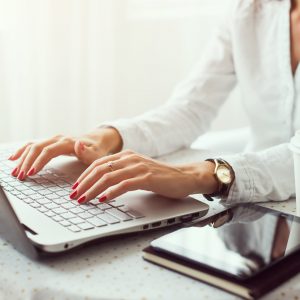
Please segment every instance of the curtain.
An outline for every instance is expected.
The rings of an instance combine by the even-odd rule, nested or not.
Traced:
[[[122,117],[130,117],[160,105],[167,100],[175,84],[183,78],[194,63],[198,60],[219,16],[224,14],[230,1],[205,0],[66,0],[0,0],[0,142],[27,140],[51,136],[59,133],[75,135],[80,134],[96,126],[106,120]]]

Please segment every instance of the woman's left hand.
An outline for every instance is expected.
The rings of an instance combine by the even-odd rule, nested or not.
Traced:
[[[107,200],[111,200],[129,191],[138,190],[144,190],[151,191],[164,196],[172,198],[182,198],[194,193],[201,192],[201,184],[199,188],[198,176],[191,172],[187,171],[186,168],[174,167],[169,165],[138,154],[128,150],[119,153],[101,158],[93,162],[82,174],[72,188],[74,190],[70,197],[72,199],[77,199],[79,203],[85,203],[99,196],[99,201],[103,202]]]

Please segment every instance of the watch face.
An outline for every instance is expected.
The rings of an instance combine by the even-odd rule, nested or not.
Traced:
[[[232,177],[229,169],[225,166],[220,166],[217,170],[216,174],[218,178],[222,183],[227,184],[231,183],[232,179]]]

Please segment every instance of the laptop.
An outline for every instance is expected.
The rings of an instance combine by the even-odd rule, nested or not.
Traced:
[[[22,182],[11,176],[11,172],[16,163],[6,159],[14,150],[0,148],[0,229],[1,235],[13,244],[17,250],[29,256],[36,256],[40,253],[54,254],[64,252],[79,246],[102,238],[129,233],[149,230],[161,227],[171,226],[183,222],[200,218],[208,213],[209,206],[200,200],[197,194],[197,199],[190,197],[183,199],[169,199],[149,192],[141,191],[130,192],[107,203],[100,203],[95,199],[86,204],[79,205],[76,201],[69,199],[72,185],[86,167],[73,157],[59,157],[50,162],[39,174],[28,178]]]

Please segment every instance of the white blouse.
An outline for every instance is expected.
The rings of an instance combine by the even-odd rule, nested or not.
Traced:
[[[290,13],[291,0],[237,0],[229,17],[216,32],[201,60],[189,77],[177,87],[170,100],[162,107],[132,119],[123,119],[105,124],[116,128],[122,136],[125,149],[131,149],[150,156],[159,156],[184,147],[189,147],[198,136],[206,132],[221,106],[237,83],[242,93],[241,100],[248,116],[252,135],[247,147],[247,153],[225,157],[234,168],[236,175],[236,180],[226,201],[231,202],[249,201],[254,202],[264,199],[281,200],[287,199],[295,194],[293,166],[292,156],[286,144],[300,126],[300,108],[297,96],[300,88],[300,71],[293,76],[291,67],[290,42]]]

